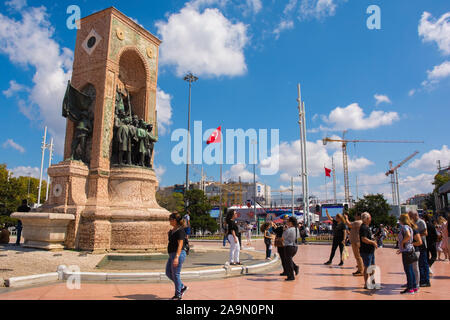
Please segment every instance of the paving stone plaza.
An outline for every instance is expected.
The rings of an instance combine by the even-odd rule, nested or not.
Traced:
[[[245,275],[219,279],[189,280],[183,280],[190,288],[183,299],[188,300],[342,300],[447,300],[449,296],[450,265],[449,261],[438,261],[433,265],[432,286],[427,288],[420,288],[419,293],[411,296],[401,295],[402,286],[406,281],[401,261],[401,257],[395,253],[395,249],[386,247],[376,250],[376,263],[381,269],[381,290],[363,290],[364,284],[363,277],[352,277],[356,265],[351,252],[343,267],[337,266],[338,259],[330,266],[322,265],[330,253],[330,245],[319,244],[299,245],[299,251],[294,260],[300,267],[299,277],[293,282],[286,282],[279,274],[281,269],[279,265],[271,270]],[[162,300],[169,299],[173,293],[173,284],[168,282],[153,283],[144,281],[119,281],[112,283],[103,281],[87,282],[82,281],[80,289],[68,289],[65,282],[56,282],[44,285],[27,288],[0,288],[0,300],[15,300],[20,299],[43,300],[92,300],[104,299],[147,300]],[[217,242],[201,243],[201,247],[220,248],[222,243]],[[265,244],[260,240],[254,240],[252,246],[257,250],[263,250]]]

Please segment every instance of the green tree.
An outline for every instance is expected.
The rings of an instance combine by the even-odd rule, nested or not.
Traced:
[[[212,207],[210,200],[206,196],[202,190],[197,189],[193,189],[186,192],[185,199],[185,203],[187,204],[186,209],[189,213],[191,217],[191,227],[195,234],[199,229],[203,234],[205,231],[209,231],[213,233],[218,230],[218,226],[216,221],[210,216],[209,212],[211,211]]]
[[[0,164],[0,214],[9,216],[13,212],[15,212],[20,205],[23,199],[27,199],[29,204],[37,203],[37,199],[39,183],[39,179],[21,176],[16,178],[11,176],[11,172],[7,168],[6,164]],[[43,180],[41,190],[41,203],[45,202],[46,190],[46,181]]]
[[[184,200],[184,196],[180,193],[176,193],[166,194],[162,192],[158,191],[156,194],[156,199],[159,205],[164,208],[168,210],[170,212],[177,212],[181,214],[183,214],[185,210]]]
[[[383,195],[384,194],[373,194],[369,195],[365,195],[364,198],[356,202],[354,206],[350,209],[350,213],[349,215],[351,218],[354,217],[355,213],[360,213],[367,212],[371,214],[372,220],[372,224],[375,225],[383,224],[386,225],[395,226],[397,221],[396,217],[389,215],[390,207]]]
[[[440,175],[442,174],[437,174],[434,178],[434,182],[432,183],[435,187],[433,192],[438,193],[439,188],[443,186],[445,184],[450,181],[450,175],[446,174]]]

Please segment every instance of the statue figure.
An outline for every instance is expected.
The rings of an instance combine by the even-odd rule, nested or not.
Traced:
[[[147,150],[146,155],[147,159],[146,162],[149,167],[152,168],[152,159],[154,147],[154,143],[157,142],[157,138],[152,134],[153,126],[153,124],[147,124],[147,128],[146,147]]]
[[[92,126],[90,122],[89,115],[87,111],[83,111],[81,114],[81,118],[78,122],[76,126],[74,137],[71,147],[71,159],[78,160],[86,161],[85,157],[86,149],[86,142],[88,137],[92,131]]]
[[[122,165],[124,164],[124,152],[127,160],[126,164],[130,165],[132,164],[131,159],[131,139],[129,127],[130,120],[129,117],[125,117],[121,122],[117,132],[117,139],[119,146],[118,145],[119,155],[119,164]]]
[[[115,109],[115,113],[116,115],[120,113],[121,111],[124,115],[125,111],[124,100],[124,97],[118,86],[116,88],[116,92]]]
[[[137,115],[133,115],[132,120],[132,122],[129,127],[130,129],[130,135],[132,136],[131,145],[132,163],[136,165],[138,165],[140,161],[139,158],[139,139],[137,135],[137,130],[139,127],[139,119]]]
[[[136,130],[138,141],[137,143],[138,147],[137,151],[139,156],[139,160],[138,165],[143,166],[144,166],[145,157],[147,150],[146,145],[147,135],[146,126],[145,122],[141,119],[139,121],[137,130]]]
[[[75,130],[71,146],[71,154],[70,159],[80,160],[88,164],[89,161],[86,148],[88,138],[90,138],[92,134],[92,120],[90,117],[89,111],[95,100],[95,98],[79,91],[71,85],[70,80],[68,83],[62,106],[62,116],[69,119],[75,123]]]
[[[119,109],[115,115],[114,120],[113,135],[113,139],[111,157],[111,162],[115,164],[119,163],[118,153],[119,149],[119,145],[117,133],[119,128],[121,125],[125,117],[124,111],[120,109]]]

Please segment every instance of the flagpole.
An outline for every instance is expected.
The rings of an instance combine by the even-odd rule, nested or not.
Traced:
[[[327,184],[326,177],[327,179],[327,175],[325,172],[324,182],[325,180],[325,203],[329,202],[327,200]],[[326,172],[325,167],[325,163],[324,165],[324,169]]]
[[[220,146],[221,150],[220,169],[220,179],[219,190],[220,194],[219,207],[219,214],[220,220],[221,230],[223,230],[223,222],[222,203],[222,174],[223,156],[223,149],[222,140],[221,138]]]
[[[42,148],[42,155],[41,164],[40,175],[38,193],[37,205],[38,207],[40,206],[41,194],[42,181],[44,160],[45,155],[45,151],[47,147],[46,141],[47,131],[47,126],[45,126],[44,133],[44,135],[41,150]]]

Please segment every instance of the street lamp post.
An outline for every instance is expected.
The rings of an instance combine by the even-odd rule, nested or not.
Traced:
[[[186,181],[185,194],[189,189],[189,168],[190,148],[190,120],[191,100],[191,86],[192,82],[198,81],[198,77],[194,76],[192,73],[188,73],[184,78],[184,80],[189,82],[189,92],[188,113],[188,130],[187,145],[187,149],[186,170]]]
[[[256,201],[257,195],[256,176],[256,164],[257,160],[256,156],[257,142],[256,140],[252,140],[251,143],[253,146],[253,172],[254,192],[254,215],[257,222],[258,235],[259,233],[259,221],[257,215]]]

